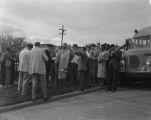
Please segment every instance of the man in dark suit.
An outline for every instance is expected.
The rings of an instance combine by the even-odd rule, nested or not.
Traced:
[[[95,44],[92,44],[91,46],[90,55],[90,59],[89,59],[91,64],[90,77],[90,78],[92,82],[92,84],[96,84],[97,80],[97,74],[98,60],[97,62],[98,56],[98,51]]]
[[[87,48],[83,47],[82,46],[81,51],[82,52],[76,53],[79,57],[78,69],[79,83],[80,83],[79,86],[81,91],[84,91],[84,88],[86,83],[86,79],[87,67],[88,57],[86,53],[86,49]]]
[[[46,76],[47,84],[47,88],[49,88],[49,79],[52,65],[53,60],[52,62],[52,50],[53,46],[49,44],[47,46],[47,50],[46,48],[45,52],[48,58],[48,61],[44,64],[46,64]]]
[[[72,51],[70,53],[70,78],[73,85],[77,84],[78,82],[78,61],[79,57],[76,55],[76,52],[78,52],[78,45],[76,44],[74,44],[72,48]]]
[[[108,87],[107,91],[110,91],[115,92],[117,90],[118,78],[118,74],[120,67],[121,53],[121,51],[117,50],[116,51],[116,47],[112,47],[112,49],[111,47],[109,51],[110,55],[109,61],[108,72]]]

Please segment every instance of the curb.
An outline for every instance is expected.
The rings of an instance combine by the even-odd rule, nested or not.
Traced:
[[[44,104],[58,100],[63,99],[70,97],[71,97],[87,93],[96,91],[104,88],[97,87],[93,87],[95,88],[86,89],[83,91],[74,91],[76,92],[67,93],[62,95],[58,95],[51,97],[48,101],[44,102],[42,101],[44,100],[40,99],[35,102],[30,101],[26,102],[13,105],[1,107],[0,109],[0,113],[6,112],[19,109],[26,107],[29,107],[37,105]]]

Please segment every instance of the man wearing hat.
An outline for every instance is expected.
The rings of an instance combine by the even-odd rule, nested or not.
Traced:
[[[118,78],[118,73],[120,68],[120,64],[121,56],[122,56],[121,52],[116,50],[116,47],[111,47],[109,50],[110,56],[109,60],[108,73],[108,87],[107,91],[115,92],[117,90]]]
[[[49,44],[48,44],[46,49],[45,52],[48,58],[48,62],[47,60],[45,64],[46,64],[46,74],[47,86],[47,90],[49,87],[49,81],[50,73],[52,65],[52,61],[53,63],[52,58],[52,51],[53,45]]]
[[[76,44],[75,43],[72,47],[72,51],[70,53],[70,77],[73,84],[77,84],[78,82],[78,64],[79,58],[76,54],[77,51],[78,53],[78,45]]]
[[[32,49],[33,45],[31,43],[27,43],[25,48],[20,52],[19,57],[19,74],[18,89],[18,93],[22,94],[20,95],[25,95],[27,91],[26,91],[28,83],[29,83],[29,72],[28,74],[29,70],[30,55],[30,50]]]
[[[47,91],[47,87],[46,74],[46,69],[45,62],[49,60],[48,59],[47,55],[46,55],[44,50],[40,48],[40,42],[36,42],[35,44],[35,48],[32,49],[30,53],[30,62],[29,73],[32,77],[32,99],[34,103],[37,99],[37,89],[38,83],[40,83],[43,96],[43,99],[44,101],[49,99]]]
[[[95,84],[97,81],[97,73],[98,61],[97,63],[98,55],[98,49],[97,51],[96,46],[97,45],[93,44],[91,46],[90,54],[91,68],[92,70],[90,72],[90,79],[92,80],[92,84]]]

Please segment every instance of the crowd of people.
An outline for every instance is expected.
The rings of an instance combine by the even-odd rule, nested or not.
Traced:
[[[102,87],[107,84],[107,91],[115,92],[117,90],[118,78],[118,74],[120,67],[120,61],[122,56],[122,52],[118,49],[116,45],[112,44],[110,45],[105,43],[101,45],[100,43],[87,45],[80,48],[76,43],[72,46],[68,46],[65,42],[61,47],[56,47],[49,44],[45,47],[40,44],[40,42],[36,42],[33,48],[33,44],[27,43],[25,48],[19,53],[19,65],[18,69],[19,73],[18,88],[18,93],[24,96],[28,93],[27,89],[30,81],[32,82],[32,100],[35,101],[37,100],[37,86],[40,85],[41,87],[43,98],[44,101],[49,99],[48,91],[49,91],[51,85],[50,81],[54,81],[57,88],[59,88],[61,82],[70,82],[71,84],[79,86],[79,90],[81,91],[94,85]],[[10,48],[7,48],[5,54],[2,54],[0,58],[1,68],[1,73],[4,72],[2,77],[3,81],[2,85],[6,85],[7,88],[11,83],[11,78],[12,80],[11,74],[13,57],[10,53]]]

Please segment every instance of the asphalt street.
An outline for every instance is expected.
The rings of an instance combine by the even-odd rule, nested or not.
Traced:
[[[104,91],[106,90],[101,90],[94,92],[68,98],[55,101],[44,104],[28,107],[12,111],[11,112],[1,113],[0,118],[0,120],[151,120],[151,90],[128,89],[121,89],[116,92],[113,93],[109,92]]]

